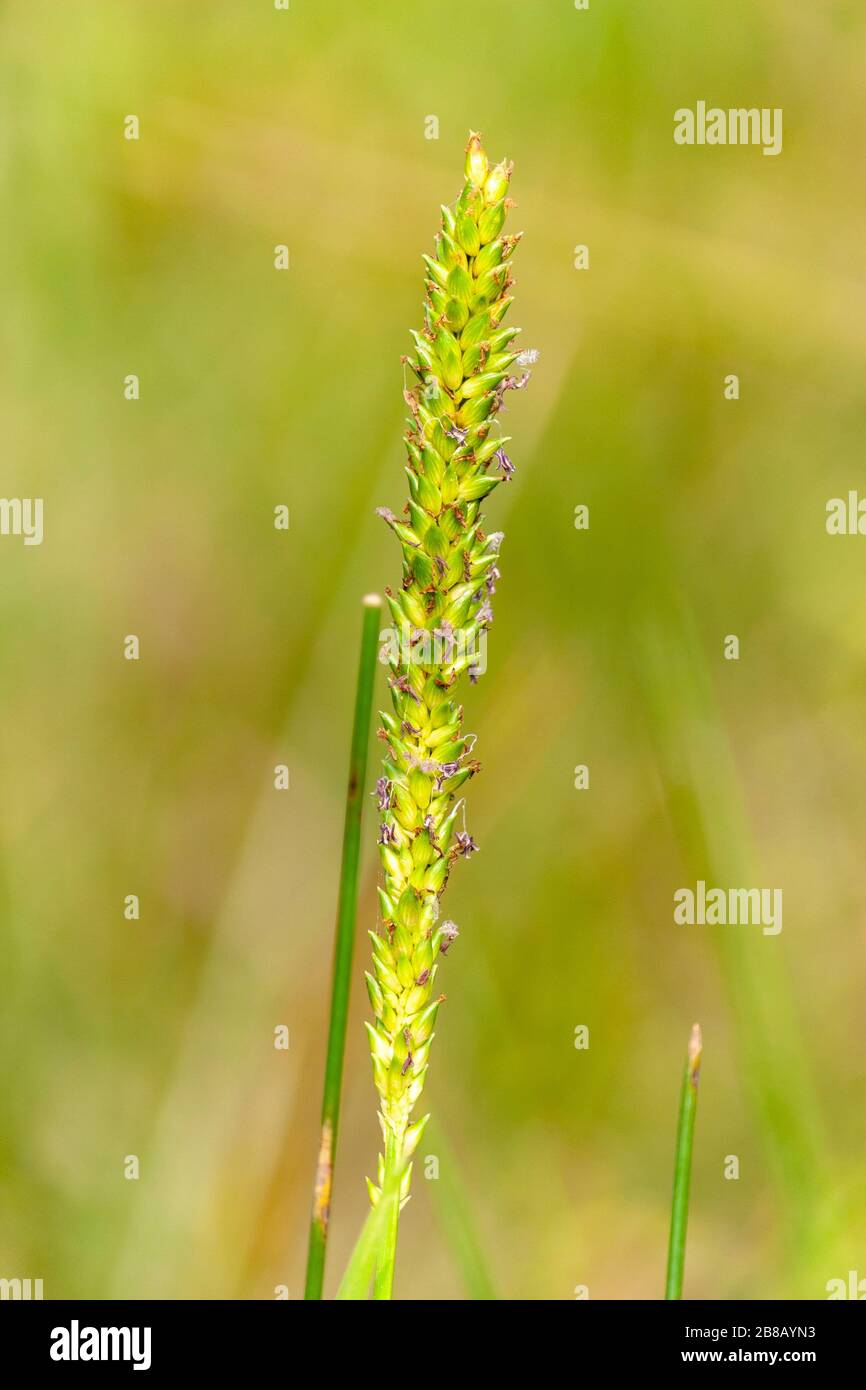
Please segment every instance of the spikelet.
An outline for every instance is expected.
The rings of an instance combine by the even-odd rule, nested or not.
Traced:
[[[436,1017],[442,1001],[437,978],[442,960],[458,933],[453,923],[440,919],[440,902],[454,861],[477,848],[467,831],[461,791],[480,766],[473,755],[474,737],[463,732],[463,710],[455,697],[458,680],[466,671],[475,680],[482,669],[501,536],[481,531],[481,502],[514,472],[496,418],[506,393],[527,383],[526,365],[536,354],[518,354],[513,343],[520,330],[502,325],[511,303],[511,258],[519,237],[504,235],[511,164],[490,167],[479,136],[472,133],[467,146],[464,188],[454,205],[444,208],[434,256],[426,256],[425,327],[412,335],[415,353],[404,361],[413,373],[413,386],[404,393],[411,414],[407,435],[409,499],[402,517],[379,508],[401,545],[404,572],[399,592],[386,591],[393,624],[382,654],[390,669],[391,711],[382,713],[379,734],[386,746],[383,774],[376,786],[381,820],[378,840],[385,885],[379,891],[381,925],[372,937],[374,959],[366,982],[375,1021],[367,1025],[386,1153],[401,1166],[412,1157],[428,1117],[413,1122],[412,1114],[423,1090]],[[372,1202],[377,1201],[385,1175],[385,1159],[379,1158],[378,1185],[367,1180]],[[411,1167],[404,1172],[400,1198],[407,1201]]]

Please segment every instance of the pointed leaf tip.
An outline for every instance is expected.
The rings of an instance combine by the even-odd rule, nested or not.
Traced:
[[[699,1024],[695,1023],[692,1028],[688,1046],[688,1060],[690,1076],[693,1084],[697,1085],[702,1054],[702,1032]]]

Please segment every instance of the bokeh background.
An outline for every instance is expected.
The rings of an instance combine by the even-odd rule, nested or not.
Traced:
[[[433,6],[337,0],[227,2],[4,3],[0,17],[3,495],[45,498],[45,544],[0,539],[0,919],[0,1276],[43,1277],[46,1297],[272,1298],[278,1283],[300,1296],[317,1128],[360,595],[398,578],[398,549],[373,507],[403,505],[402,370],[440,204],[457,196],[468,129],[514,160],[521,244],[513,319],[542,354],[530,390],[508,400],[517,478],[494,495],[487,516],[507,533],[488,673],[466,700],[485,771],[470,787],[470,826],[482,850],[452,878],[447,911],[460,925],[426,1094],[437,1123],[421,1149],[441,1159],[438,1183],[418,1172],[401,1234],[397,1289],[404,1298],[461,1298],[489,1283],[505,1298],[658,1298],[663,1282],[676,1107],[688,1029],[698,1018],[706,1038],[685,1290],[694,1298],[824,1297],[828,1279],[866,1273],[864,824],[866,820],[864,538],[827,536],[825,502],[864,484],[866,19],[857,0],[688,2],[447,0]],[[360,1227],[379,1140],[363,1022],[364,936],[360,936],[333,1217],[329,1293]],[[784,153],[674,146],[673,110],[697,102],[784,108]],[[672,892],[694,882],[784,889],[784,929],[674,927]],[[361,926],[374,922],[375,828],[367,816]],[[274,764],[290,766],[290,791],[273,790]],[[740,662],[722,660],[727,633],[740,636]],[[290,246],[290,271],[273,270],[275,244]],[[141,400],[123,399],[126,374],[140,374]],[[140,636],[141,660],[122,659],[127,633]],[[141,895],[141,921],[123,918],[129,893]],[[277,504],[290,506],[290,531],[273,529]],[[122,138],[128,113],[140,117],[140,141]],[[740,375],[740,401],[722,396],[729,372]],[[577,504],[590,505],[590,530],[574,530]],[[290,1028],[289,1052],[272,1047],[277,1024]],[[575,245],[589,245],[590,269],[574,269]],[[573,789],[579,763],[590,766],[590,790]],[[740,1179],[724,1180],[725,1156],[739,1156]]]

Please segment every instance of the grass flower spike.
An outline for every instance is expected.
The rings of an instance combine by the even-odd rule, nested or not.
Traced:
[[[440,915],[440,903],[454,862],[477,848],[466,828],[462,790],[480,766],[473,755],[474,737],[465,733],[456,686],[465,673],[474,681],[483,672],[486,632],[491,623],[501,535],[481,530],[481,504],[500,482],[509,482],[514,472],[496,417],[509,391],[524,387],[534,355],[514,350],[519,329],[502,325],[512,300],[511,256],[520,237],[504,235],[511,165],[504,162],[490,168],[478,134],[471,135],[467,148],[464,188],[455,204],[444,208],[434,256],[426,256],[425,327],[413,334],[414,354],[404,360],[415,380],[404,396],[411,414],[407,436],[409,498],[402,516],[379,509],[401,544],[403,570],[400,590],[386,593],[393,621],[382,657],[390,667],[391,711],[383,713],[379,736],[387,746],[377,793],[381,819],[378,839],[385,886],[380,889],[381,925],[373,940],[373,965],[366,979],[375,1022],[367,1024],[385,1146],[376,1183],[367,1184],[375,1205],[388,1178],[401,1171],[400,1196],[377,1272],[377,1297],[391,1296],[398,1207],[408,1198],[412,1156],[428,1117],[413,1117],[424,1086],[435,1022],[442,999],[438,972],[458,929]]]

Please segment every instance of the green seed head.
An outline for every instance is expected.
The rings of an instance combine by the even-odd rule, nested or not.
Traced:
[[[413,334],[415,384],[404,393],[411,415],[406,436],[409,498],[401,518],[379,509],[401,545],[404,572],[399,592],[387,594],[394,627],[382,656],[389,666],[392,710],[382,713],[380,735],[388,750],[377,792],[381,819],[378,845],[385,882],[379,893],[381,920],[373,939],[373,969],[366,981],[375,1022],[367,1025],[383,1132],[408,1159],[427,1119],[412,1123],[412,1112],[423,1088],[434,1021],[443,997],[435,987],[436,975],[457,934],[456,926],[440,919],[440,902],[456,858],[469,856],[476,847],[466,828],[464,803],[456,794],[480,768],[473,756],[474,738],[463,733],[463,709],[454,697],[456,683],[465,671],[476,679],[483,664],[501,537],[486,535],[481,527],[480,503],[514,472],[496,418],[508,391],[525,385],[528,373],[510,374],[521,359],[511,346],[520,330],[499,327],[511,302],[510,259],[519,238],[504,235],[511,164],[490,165],[479,135],[473,133],[466,148],[465,185],[454,204],[444,208],[434,256],[426,255],[425,327]],[[381,1189],[380,1185],[368,1184],[374,1203]]]

